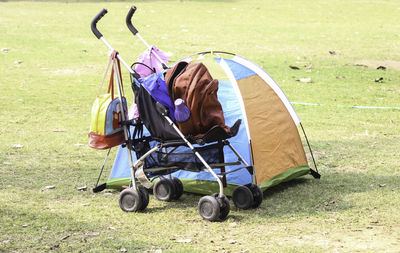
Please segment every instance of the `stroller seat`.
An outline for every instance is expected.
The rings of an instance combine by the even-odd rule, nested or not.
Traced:
[[[188,141],[192,144],[197,144],[202,146],[208,144],[221,141],[224,141],[228,139],[236,136],[239,130],[241,123],[242,119],[238,119],[231,128],[230,126],[231,131],[228,133],[221,127],[222,126],[216,125],[208,130],[203,136],[199,137],[197,137],[190,135],[185,136]],[[164,145],[173,146],[185,145],[185,142],[181,139],[172,139],[167,141],[163,140],[157,140]]]
[[[136,131],[132,139],[133,149],[136,153],[137,159],[136,165],[137,177],[142,184],[151,187],[150,179],[169,174],[179,170],[183,170],[199,172],[214,168],[218,169],[224,186],[226,186],[225,166],[245,164],[240,156],[237,161],[226,163],[224,156],[223,148],[228,145],[232,150],[233,148],[227,140],[237,135],[241,124],[242,119],[238,119],[230,128],[224,124],[215,124],[201,134],[192,133],[186,134],[182,133],[178,127],[171,118],[171,106],[151,95],[156,93],[138,80],[133,78],[132,87],[141,121],[151,135],[149,136],[144,136],[142,131]],[[154,78],[154,80],[161,81],[160,79]],[[202,157],[200,160],[198,154]],[[247,163],[244,167],[248,167]]]

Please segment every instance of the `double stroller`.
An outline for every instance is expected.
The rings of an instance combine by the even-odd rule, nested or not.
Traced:
[[[238,134],[241,123],[240,118],[231,126],[225,126],[222,108],[217,99],[218,80],[212,79],[207,69],[202,63],[179,61],[168,67],[156,53],[153,53],[165,69],[159,73],[155,72],[147,77],[142,77],[133,67],[136,63],[130,66],[117,53],[116,58],[130,71],[131,85],[135,99],[137,114],[131,119],[127,118],[127,112],[122,112],[120,123],[124,131],[125,141],[123,145],[127,148],[131,174],[130,185],[119,194],[119,205],[122,210],[128,212],[144,211],[149,204],[149,196],[148,189],[153,188],[153,194],[160,201],[170,201],[179,199],[183,193],[183,182],[170,174],[180,170],[199,172],[205,171],[211,174],[218,184],[219,191],[211,195],[204,196],[199,200],[198,207],[199,214],[203,219],[211,221],[224,220],[230,212],[230,201],[224,194],[224,189],[227,185],[226,175],[246,168],[252,176],[253,183],[236,187],[231,195],[235,206],[241,209],[256,208],[261,204],[263,197],[261,189],[255,182],[255,175],[252,165],[248,164],[229,142],[229,138],[233,137]],[[95,36],[102,41],[110,50],[114,51],[96,27],[99,20],[108,12],[104,9],[92,21],[91,28]],[[150,46],[146,43],[132,24],[132,17],[136,10],[134,5],[129,11],[126,18],[126,23],[130,31],[140,39],[150,51]],[[224,147],[228,148],[235,154],[237,159],[233,161],[224,161]],[[117,87],[120,98],[123,92],[121,84],[118,78]],[[225,171],[225,166],[237,165],[236,169],[229,171]],[[131,154],[136,154],[137,158],[135,162]]]

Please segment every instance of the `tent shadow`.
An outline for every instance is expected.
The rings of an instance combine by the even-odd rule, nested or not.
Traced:
[[[250,214],[237,217],[233,215],[231,217],[236,220],[242,220],[252,219],[251,213],[255,213],[259,217],[271,218],[275,217],[300,216],[313,216],[322,213],[329,213],[333,212],[338,213],[353,209],[359,208],[359,203],[348,197],[350,195],[375,191],[382,191],[388,188],[395,188],[400,186],[400,176],[385,176],[365,173],[329,171],[330,172],[323,172],[321,179],[317,180],[310,177],[300,178],[274,186],[264,192],[264,196],[263,201],[260,207],[256,209],[242,210],[236,209],[240,212]]]
[[[309,183],[314,179],[306,178],[297,178],[290,181],[281,183],[270,188],[266,190],[263,194],[264,199],[265,199],[274,195],[285,191],[286,190],[303,185]]]
[[[201,195],[194,194],[188,193],[185,192],[180,199],[171,201],[161,201],[156,199],[153,194],[150,194],[150,202],[149,206],[145,209],[145,212],[152,213],[160,213],[166,210],[175,208],[178,209],[182,210],[189,209],[193,209],[197,208],[198,202],[201,197]],[[154,206],[154,203],[156,203],[156,206]]]
[[[160,206],[156,207],[148,207],[142,212],[149,213],[159,213],[168,209],[168,207],[166,204],[165,206],[159,207]]]
[[[254,219],[254,215],[263,219],[293,216],[305,216],[309,217],[332,212],[338,213],[357,208],[359,208],[359,204],[347,196],[354,194],[383,190],[389,187],[395,188],[400,186],[400,176],[393,175],[389,176],[378,175],[370,173],[359,173],[355,172],[341,171],[335,169],[330,171],[322,171],[322,175],[321,179],[314,179],[310,176],[301,177],[269,188],[264,193],[263,201],[259,207],[255,209],[242,210],[235,207],[230,197],[231,211],[226,220],[229,221],[244,221]],[[199,200],[203,195],[185,192],[179,200],[168,202],[162,202],[156,199],[153,194],[150,194],[151,198],[150,202],[160,202],[157,204],[151,204],[146,208],[145,212],[151,214],[160,214],[165,211],[170,209],[189,210],[196,210]]]

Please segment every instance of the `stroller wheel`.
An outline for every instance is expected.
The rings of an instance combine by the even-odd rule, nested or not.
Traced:
[[[142,199],[138,192],[130,188],[126,189],[125,189],[120,193],[119,198],[119,204],[121,209],[126,212],[135,212],[142,209],[139,208],[143,205],[142,203]]]
[[[177,200],[182,196],[183,192],[183,186],[182,181],[175,177],[174,176],[171,180],[172,183],[174,187],[174,196],[172,198],[173,200]]]
[[[251,184],[249,187],[253,195],[254,202],[252,206],[252,208],[256,208],[260,206],[262,202],[263,198],[263,193],[261,189],[258,185],[254,184]]]
[[[163,201],[170,201],[173,199],[174,193],[174,187],[171,181],[163,178],[160,178],[155,184],[153,189],[153,193],[158,200]]]
[[[148,206],[149,202],[149,194],[147,190],[147,189],[142,186],[138,186],[139,193],[141,196],[142,201],[142,205],[139,208],[139,210],[143,210]]]
[[[250,189],[245,186],[239,186],[235,188],[232,194],[232,198],[234,203],[237,208],[243,209],[245,210],[250,208],[253,206],[254,202],[253,194]]]
[[[214,221],[218,219],[220,215],[220,206],[218,202],[215,197],[211,196],[205,196],[200,199],[200,200],[198,204],[198,208],[200,216],[205,220]]]
[[[230,204],[229,200],[224,194],[222,198],[217,197],[220,195],[218,193],[214,193],[216,194],[211,195],[216,198],[220,206],[220,212],[219,219],[224,220],[228,215],[230,211]]]

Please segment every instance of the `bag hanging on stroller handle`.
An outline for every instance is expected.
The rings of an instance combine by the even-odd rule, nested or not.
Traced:
[[[104,15],[108,13],[106,9],[102,9],[94,18],[91,23],[91,29],[94,35],[100,40],[109,48],[111,52],[115,51],[113,47],[105,40],[103,36],[97,28],[97,24]],[[117,74],[118,72],[119,62],[122,62],[122,63],[128,70],[131,74],[136,74],[136,72],[123,60],[121,56],[117,53],[115,57],[120,61],[118,62],[116,61],[114,62],[112,67]],[[130,151],[127,151],[128,155],[129,159],[128,159],[130,166],[131,174],[134,175],[135,173],[135,168],[134,170],[132,155]],[[123,93],[122,88],[122,83],[120,78],[116,78],[118,90],[118,94],[120,98],[121,97]],[[128,130],[127,125],[123,124],[123,128],[125,140],[128,141]],[[136,180],[131,180],[131,185],[135,192],[138,192],[137,183],[136,185]],[[126,121],[125,117],[124,110],[121,106],[122,117],[122,121]]]

